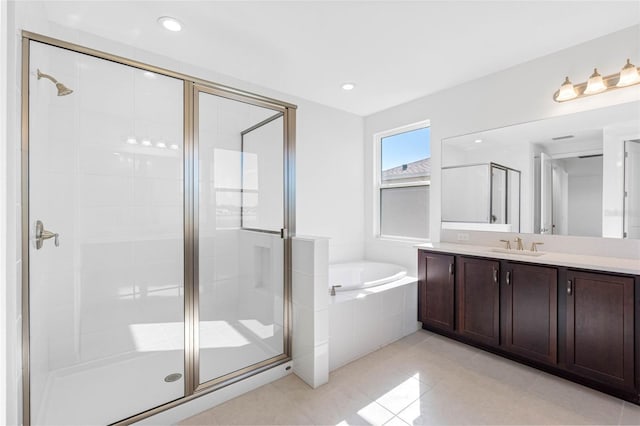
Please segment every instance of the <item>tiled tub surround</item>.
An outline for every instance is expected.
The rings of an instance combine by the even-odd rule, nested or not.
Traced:
[[[329,297],[329,369],[332,371],[352,361],[416,331],[419,327],[417,320],[417,282],[415,277],[406,276],[397,280],[373,287],[364,288],[341,292]]]
[[[523,252],[501,253],[494,251],[497,247],[489,247],[444,243],[418,245],[419,293],[419,316],[424,328],[555,374],[636,403],[640,401],[639,319],[634,310],[640,305],[640,261],[636,258],[619,258],[546,252],[539,256],[530,256]]]
[[[328,239],[323,237],[295,236],[292,242],[292,290],[293,308],[292,353],[294,373],[310,386],[315,388],[324,384],[329,380],[328,355],[329,351],[327,290],[328,274]]]
[[[329,297],[329,240],[323,237],[297,236],[293,238],[292,280],[294,325],[292,342],[293,372],[314,389],[329,381],[329,371],[335,369],[416,331],[419,327],[417,320],[417,289],[416,278],[407,276],[378,286],[341,292]],[[357,264],[374,263],[363,261]]]

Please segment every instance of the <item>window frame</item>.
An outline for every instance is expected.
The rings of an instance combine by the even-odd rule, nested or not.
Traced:
[[[374,144],[373,173],[373,235],[375,239],[382,240],[412,243],[421,243],[430,241],[430,219],[427,225],[428,236],[425,238],[416,237],[398,236],[382,234],[381,229],[382,210],[381,199],[381,190],[388,189],[412,187],[429,187],[429,209],[431,205],[431,177],[424,178],[420,180],[388,183],[382,183],[382,139],[399,134],[405,133],[416,130],[431,127],[430,119],[417,122],[388,130],[374,134],[373,140]]]

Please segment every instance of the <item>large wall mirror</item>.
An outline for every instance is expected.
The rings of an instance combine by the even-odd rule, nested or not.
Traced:
[[[640,239],[640,101],[628,103],[444,139],[442,146],[442,229],[475,230]]]

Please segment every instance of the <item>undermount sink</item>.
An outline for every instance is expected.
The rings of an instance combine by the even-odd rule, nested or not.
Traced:
[[[541,256],[545,254],[544,252],[521,250],[508,249],[502,248],[492,248],[491,250],[492,252],[503,253],[514,255],[530,256],[535,257]]]

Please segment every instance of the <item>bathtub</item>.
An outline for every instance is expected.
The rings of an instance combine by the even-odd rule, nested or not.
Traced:
[[[395,264],[367,261],[354,262],[331,264],[329,267],[329,278],[328,282],[329,288],[339,285],[342,287],[336,287],[336,291],[349,291],[377,286],[399,280],[405,277],[407,273],[406,268]]]
[[[408,275],[404,267],[388,263],[364,261],[329,264],[329,288],[333,285],[340,285],[335,296],[329,296],[329,369],[333,370],[416,331],[419,327],[417,320],[417,279]]]

